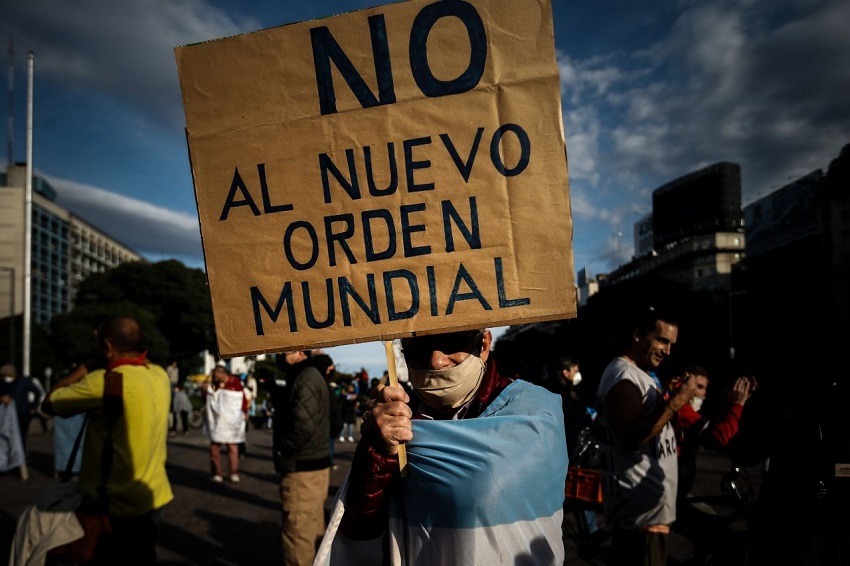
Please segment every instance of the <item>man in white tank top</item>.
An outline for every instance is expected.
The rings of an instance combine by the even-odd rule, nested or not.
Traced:
[[[601,410],[600,415],[607,437],[604,445],[606,474],[603,485],[605,522],[612,534],[613,564],[627,566],[665,566],[669,531],[675,517],[678,467],[675,435],[670,421],[677,411],[693,397],[696,387],[692,379],[685,381],[666,402],[650,371],[654,372],[671,351],[678,338],[678,325],[672,317],[654,309],[649,309],[638,317],[622,355],[611,361],[603,372],[597,394]]]

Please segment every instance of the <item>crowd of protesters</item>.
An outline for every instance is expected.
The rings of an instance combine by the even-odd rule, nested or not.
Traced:
[[[712,375],[710,396],[708,368],[682,359],[663,381],[658,370],[675,358],[675,343],[686,333],[673,314],[649,308],[632,319],[619,351],[600,375],[584,377],[579,371],[580,353],[565,343],[552,366],[538,375],[502,377],[491,354],[492,337],[486,329],[405,339],[402,344],[410,380],[392,386],[388,374],[371,378],[365,368],[351,375],[337,372],[334,360],[321,350],[277,353],[273,370],[232,375],[224,361],[217,363],[199,390],[213,482],[238,482],[247,426],[273,431],[273,463],[280,480],[281,536],[286,565],[338,562],[350,552],[393,553],[410,563],[450,556],[452,563],[504,562],[505,555],[537,564],[562,564],[564,557],[561,526],[565,511],[575,511],[604,564],[661,566],[667,564],[670,533],[677,533],[691,542],[695,561],[754,565],[764,558],[788,560],[792,563],[847,564],[849,530],[840,515],[829,515],[847,499],[848,431],[841,428],[846,386],[837,374],[818,390],[821,411],[806,410],[790,391],[779,391],[768,375]],[[99,331],[104,360],[84,362],[46,391],[35,379],[20,375],[11,363],[0,366],[0,397],[5,439],[12,427],[18,437],[2,446],[0,463],[25,465],[26,440],[32,419],[45,413],[55,420],[57,478],[66,471],[78,477],[93,501],[101,497],[100,483],[110,485],[126,471],[117,463],[111,476],[99,477],[102,445],[113,425],[102,424],[76,453],[70,449],[95,401],[106,399],[102,389],[112,371],[154,380],[169,393],[164,409],[135,408],[119,418],[137,421],[170,414],[171,423],[145,439],[156,501],[142,505],[117,491],[109,502],[118,531],[105,556],[117,557],[131,548],[153,564],[158,512],[172,497],[163,466],[167,431],[189,433],[188,417],[196,410],[174,362],[164,369],[146,360],[136,321],[124,317],[107,322]],[[759,466],[763,488],[748,503],[745,532],[734,531],[719,517],[703,512],[691,493],[700,449],[726,454],[734,470]],[[563,499],[566,470],[589,441],[595,444],[602,481],[602,504],[593,506]],[[329,524],[324,510],[337,443],[356,444],[351,470]],[[790,531],[778,523],[785,512],[783,498],[806,510],[805,523]],[[166,398],[162,391],[128,390],[125,376],[124,397],[142,407]],[[520,523],[479,523],[481,517],[511,515],[534,508]],[[417,478],[442,477],[439,483],[404,481],[407,450]],[[541,495],[511,490],[511,477],[527,486],[530,476]],[[126,536],[139,527],[145,536],[126,547]],[[780,550],[770,533],[788,533]],[[398,524],[397,510],[406,506],[405,524]],[[552,480],[561,485],[552,503]],[[461,508],[469,511],[468,522],[456,513]],[[14,447],[25,456],[9,460]],[[541,448],[539,457],[527,458],[533,448]],[[492,488],[499,498],[482,495]]]

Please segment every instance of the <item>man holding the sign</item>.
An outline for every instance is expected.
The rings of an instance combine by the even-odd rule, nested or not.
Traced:
[[[390,562],[431,564],[516,563],[561,564],[564,556],[561,525],[567,459],[561,400],[541,387],[501,377],[489,353],[492,337],[483,327],[571,318],[577,311],[571,247],[572,229],[559,71],[555,55],[551,0],[480,0],[456,1],[412,0],[175,48],[183,96],[194,185],[220,353],[230,356],[295,350],[402,337],[410,378],[420,402],[414,417],[407,392],[393,384],[381,390],[367,411],[349,482],[343,488],[317,561],[377,563],[367,552],[386,532]]]
[[[539,386],[501,376],[490,354],[492,336],[489,330],[474,330],[402,339],[402,345],[412,386],[420,401],[415,415],[410,408],[408,394],[399,386],[382,387],[364,415],[363,436],[357,448],[347,486],[334,511],[334,518],[342,517],[338,532],[326,534],[317,562],[337,563],[340,555],[363,551],[364,541],[380,541],[389,533],[390,563],[423,564],[471,564],[496,563],[563,564],[564,555],[561,526],[567,456],[560,399]],[[409,469],[400,473],[399,451],[404,444]]]

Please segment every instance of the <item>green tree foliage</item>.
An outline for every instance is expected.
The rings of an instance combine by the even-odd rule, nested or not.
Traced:
[[[131,316],[138,320],[147,339],[149,359],[161,364],[168,358],[169,348],[166,340],[157,328],[157,321],[151,312],[135,304],[124,301],[77,306],[70,312],[57,315],[51,320],[51,331],[53,346],[61,363],[65,365],[82,362],[95,357],[98,353],[97,344],[94,334],[99,324],[106,319],[116,316]]]
[[[23,368],[22,358],[23,354],[23,314],[12,317],[7,317],[0,319],[0,359],[5,363],[12,363],[21,372]],[[50,367],[55,365],[54,353],[46,330],[37,324],[33,324],[31,328],[30,342],[31,346],[30,375],[41,378],[46,367]]]
[[[130,262],[91,276],[81,283],[73,310],[58,321],[57,325],[68,325],[67,319],[86,328],[85,338],[91,339],[91,328],[98,323],[91,319],[92,315],[105,317],[115,315],[130,304],[151,315],[157,334],[165,340],[164,349],[154,352],[165,364],[171,359],[181,360],[192,358],[205,349],[215,351],[215,339],[210,296],[203,270],[190,268],[175,259],[155,263]],[[56,348],[62,358],[73,352],[79,352],[80,344],[69,344]],[[53,334],[57,342],[77,339],[63,336],[64,330],[81,330],[77,327],[61,329],[54,328]]]

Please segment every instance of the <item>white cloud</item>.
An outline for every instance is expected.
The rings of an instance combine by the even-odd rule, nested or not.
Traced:
[[[195,215],[171,210],[136,199],[120,195],[102,189],[44,175],[57,191],[59,205],[79,216],[97,228],[151,260],[174,257],[193,267],[203,264],[198,220]]]
[[[850,138],[850,107],[842,100],[850,89],[850,34],[846,33],[850,19],[850,2],[832,1],[809,3],[807,13],[778,27],[771,22],[776,13],[766,1],[751,7],[733,2],[712,5],[692,4],[681,13],[671,32],[632,57],[615,55],[578,61],[562,58],[577,84],[564,87],[578,115],[574,120],[583,126],[589,122],[581,116],[599,116],[595,145],[599,148],[592,160],[595,172],[604,171],[606,182],[630,187],[632,179],[639,179],[645,192],[703,165],[723,160],[741,163],[745,197],[791,175],[803,175],[815,167],[824,167]],[[572,162],[580,176],[586,176],[578,163]],[[586,133],[579,128],[572,128],[580,137]],[[588,145],[579,137],[578,148]],[[607,98],[597,95],[608,90]]]

